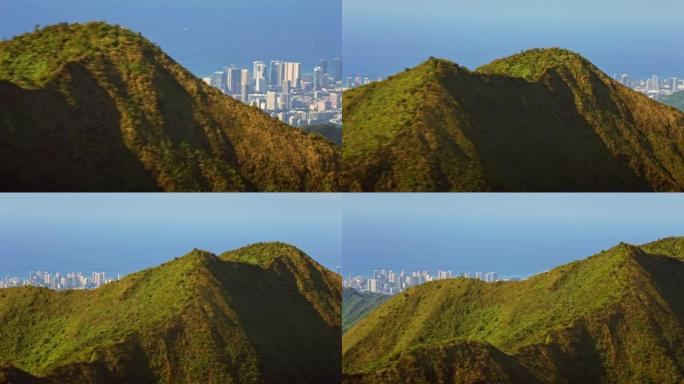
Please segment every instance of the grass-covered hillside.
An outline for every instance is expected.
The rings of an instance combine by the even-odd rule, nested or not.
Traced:
[[[328,191],[338,189],[339,150],[322,138],[290,127],[209,87],[139,34],[122,27],[99,23],[53,25],[0,43],[0,190],[29,191]]]
[[[480,382],[607,383],[681,383],[684,378],[684,300],[680,294],[684,289],[684,238],[669,238],[641,246],[621,244],[583,260],[564,265],[523,281],[487,283],[478,280],[458,278],[427,283],[395,296],[362,319],[343,335],[343,369],[345,383],[476,383]]]
[[[49,383],[66,382],[97,383],[315,383],[339,381],[340,369],[341,295],[340,278],[295,248],[281,243],[257,244],[217,256],[198,249],[155,268],[142,271],[92,291],[69,291],[57,292],[42,288],[23,287],[0,290],[0,383],[26,382]]]
[[[347,91],[344,95],[343,170],[341,180],[345,190],[365,191],[684,191],[684,113],[663,105],[612,80],[584,58],[570,51],[559,49],[535,49],[495,61],[474,71],[445,60],[431,58],[418,66],[380,81]]]
[[[378,306],[390,298],[390,296],[384,294],[368,292],[359,292],[352,288],[344,288],[342,296],[342,324],[343,332],[345,332],[361,319]]]

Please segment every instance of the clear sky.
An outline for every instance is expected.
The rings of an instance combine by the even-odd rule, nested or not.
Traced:
[[[0,38],[7,38],[32,30],[36,24],[46,25],[64,21],[71,22],[82,22],[100,20],[120,24],[137,31],[158,44],[177,61],[198,75],[208,74],[229,63],[247,67],[254,60],[282,59],[303,62],[304,70],[309,72],[319,58],[330,59],[341,56],[341,0],[333,0],[152,0],[0,0]]]
[[[380,268],[435,271],[439,268],[451,269],[455,272],[495,271],[505,275],[527,275],[543,271],[571,261],[584,258],[622,242],[641,244],[669,236],[684,236],[684,194],[553,194],[474,194],[453,193],[445,194],[344,194],[343,199],[343,273],[369,275],[372,269]]]
[[[681,47],[683,38],[684,2],[680,0],[652,0],[647,2],[635,0],[481,0],[477,1],[453,0],[343,0],[343,56],[347,75],[366,74],[372,77],[385,76],[416,65],[430,56],[447,58],[473,69],[494,59],[518,52],[523,49],[558,46],[580,52],[609,74],[627,72],[634,76],[645,77],[655,73],[665,76],[684,76],[684,51]]]
[[[0,194],[0,275],[9,274],[24,277],[32,270],[128,273],[156,265],[197,248],[217,253],[262,241],[281,241],[297,246],[326,267],[332,269],[341,264],[341,200],[339,194],[181,194],[165,193],[161,194]]]

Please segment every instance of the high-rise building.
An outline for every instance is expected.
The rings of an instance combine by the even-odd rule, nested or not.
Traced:
[[[263,93],[263,92],[265,88],[265,78],[259,78],[255,79],[255,91],[258,93]]]
[[[253,67],[252,72],[253,76],[252,79],[255,80],[260,77],[262,77],[262,78],[266,76],[266,66],[264,62],[262,61],[253,61]]]
[[[484,279],[487,282],[493,282],[497,281],[498,276],[496,272],[489,272],[485,274]]]
[[[277,60],[272,60],[269,64],[269,85],[274,86],[279,86],[284,78],[284,74],[285,68],[283,61]]]
[[[240,82],[240,100],[245,103],[247,103],[247,101],[249,90],[249,86],[250,82],[249,73],[248,69],[242,69],[241,71]]]
[[[323,89],[324,78],[325,74],[324,73],[324,69],[319,66],[314,68],[313,77],[313,90],[316,91]]]
[[[292,62],[285,62],[284,65],[285,65],[284,80],[288,80],[293,88],[299,88],[300,70],[300,63]]]
[[[226,74],[226,93],[231,95],[235,95],[240,93],[240,88],[241,70],[234,66],[224,67],[224,71]]]
[[[372,278],[368,280],[368,290],[371,292],[378,292],[378,279]]]
[[[348,76],[346,79],[346,87],[349,88],[353,88],[355,86],[353,77]]]
[[[342,80],[342,62],[340,58],[334,58],[333,61],[333,79],[337,82]]]
[[[277,93],[272,91],[268,91],[266,94],[266,110],[273,111],[277,109]]]
[[[217,88],[221,89],[224,92],[226,92],[226,73],[223,71],[216,71],[218,72],[214,72],[210,78],[210,85]]]
[[[658,90],[660,89],[660,85],[658,76],[654,74],[651,79],[651,89],[654,90]]]
[[[333,108],[336,108],[340,107],[341,101],[341,95],[338,93],[334,92],[329,94],[328,98]]]
[[[285,111],[289,110],[290,106],[290,95],[287,93],[281,93],[279,97],[278,108],[279,109],[283,111]],[[284,119],[280,119],[283,120],[284,122]]]
[[[266,64],[262,61],[253,61],[253,79],[255,87],[255,91],[259,93],[263,92],[265,83],[266,75]]]

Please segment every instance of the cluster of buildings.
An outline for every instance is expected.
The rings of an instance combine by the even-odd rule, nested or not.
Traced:
[[[345,288],[352,288],[362,292],[369,292],[386,294],[391,295],[401,292],[413,286],[419,285],[430,281],[457,278],[472,278],[481,280],[487,282],[493,282],[501,280],[496,272],[477,272],[473,274],[467,272],[459,273],[454,275],[451,270],[438,270],[436,275],[432,275],[426,271],[416,271],[408,273],[403,270],[398,273],[391,270],[383,269],[378,270],[373,270],[371,276],[368,277],[359,275],[355,276],[350,275],[342,281]]]
[[[116,279],[108,278],[104,272],[93,272],[88,276],[80,272],[72,272],[64,274],[57,272],[53,274],[43,271],[30,271],[27,279],[5,276],[4,280],[0,280],[0,288],[6,288],[28,286],[32,286],[49,288],[55,290],[84,289],[94,289],[106,284],[120,279],[122,275],[117,275]]]
[[[353,76],[346,77],[346,83],[345,88],[353,88],[371,83],[374,80],[372,80],[367,77],[362,77],[359,75],[358,75],[351,77]]]
[[[240,68],[234,65],[225,67],[210,76],[203,78],[204,82],[249,105],[254,106],[291,125],[298,126],[317,124],[342,124],[342,62],[340,58],[336,58],[329,62],[323,59],[319,60],[311,73],[303,73],[301,63],[278,60],[264,61],[253,61],[251,71],[247,68]]]
[[[614,80],[618,81],[624,85],[636,91],[643,93],[656,100],[664,96],[666,96],[679,91],[684,91],[684,80],[676,77],[664,78],[654,75],[647,79],[633,79],[627,74],[618,75],[614,74],[613,76]]]

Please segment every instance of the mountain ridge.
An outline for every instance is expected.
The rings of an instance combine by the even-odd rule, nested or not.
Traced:
[[[343,335],[343,361],[344,383],[386,383],[401,379],[409,382],[464,383],[487,381],[514,382],[650,382],[677,383],[684,377],[684,303],[678,295],[684,285],[684,238],[667,238],[640,246],[621,244],[583,260],[566,264],[519,282],[486,283],[469,279],[455,279],[427,283],[395,296],[362,319]],[[470,372],[453,357],[474,360],[478,369]],[[496,376],[488,376],[486,366],[494,364]],[[485,349],[471,346],[472,341],[486,345]],[[431,355],[441,356],[433,361]]]
[[[259,383],[316,382],[339,379],[340,279],[299,250],[283,243],[259,243],[248,248],[253,255],[262,250],[265,254],[282,253],[275,262],[265,266],[230,260],[231,251],[218,256],[205,251],[196,250],[156,267],[136,273],[92,291],[73,291],[57,292],[42,288],[13,288],[0,291],[0,319],[5,325],[1,331],[0,376],[22,376],[22,371],[41,383],[64,382],[65,379],[90,383],[143,382],[189,383],[200,381],[210,383]],[[312,276],[319,280],[311,283],[320,291],[304,294],[302,282]],[[295,260],[304,273],[285,268],[281,260]]]
[[[684,114],[654,101],[615,82],[578,54],[559,49],[537,49],[494,61],[473,71],[446,60],[431,58],[419,65],[381,81],[362,86],[345,92],[343,167],[341,178],[344,190],[357,191],[657,191],[684,190]]]
[[[320,137],[307,134],[287,125],[208,86],[139,34],[118,26],[97,22],[82,24],[60,24],[47,27],[0,43],[0,146],[4,155],[0,173],[3,190],[42,191],[329,191],[338,189],[339,150]]]

